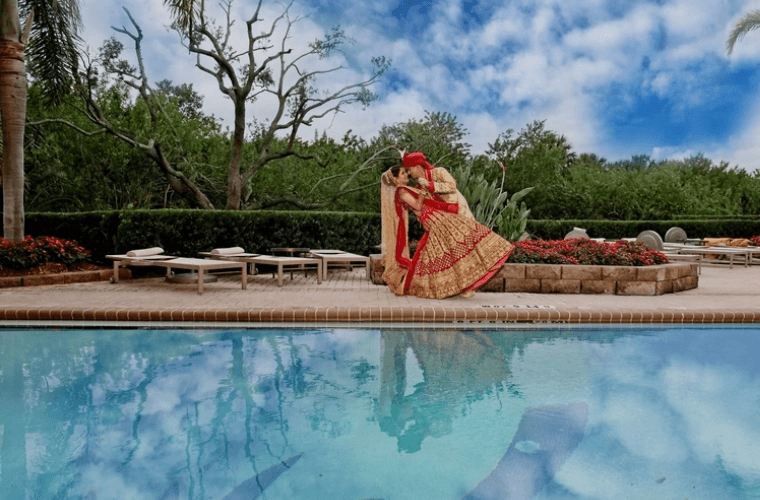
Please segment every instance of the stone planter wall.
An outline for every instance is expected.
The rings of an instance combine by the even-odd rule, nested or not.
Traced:
[[[71,272],[31,275],[12,277],[0,277],[0,288],[27,286],[37,286],[46,285],[67,284],[83,282],[102,281],[110,280],[114,274],[113,270],[109,269],[102,270],[80,271]],[[123,268],[119,270],[119,279],[131,279],[131,270]]]
[[[603,294],[632,295],[652,296],[692,289],[698,287],[698,272],[696,264],[679,262],[652,266],[602,266],[535,264],[505,264],[499,272],[478,291],[485,292]],[[374,284],[384,285],[382,278],[383,267],[379,255],[370,255],[371,277]]]

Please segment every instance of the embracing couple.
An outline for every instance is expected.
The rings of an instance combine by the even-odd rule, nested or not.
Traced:
[[[486,227],[474,220],[466,201],[456,188],[456,182],[446,170],[430,164],[422,152],[402,154],[401,164],[383,173],[381,183],[382,245],[384,270],[383,280],[396,295],[413,295],[424,298],[439,299],[456,295],[470,296],[496,273],[508,258],[513,248],[510,243]],[[408,211],[413,212],[425,230],[414,255],[410,257],[408,241]],[[410,175],[416,179],[417,187],[408,186]]]

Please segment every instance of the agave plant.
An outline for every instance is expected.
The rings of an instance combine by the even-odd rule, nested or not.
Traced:
[[[496,181],[488,182],[484,177],[483,173],[474,174],[472,167],[474,162],[470,161],[462,167],[452,170],[452,176],[456,179],[458,188],[467,201],[476,220],[511,241],[521,239],[526,233],[527,219],[530,211],[521,200],[535,187],[529,187],[515,193],[510,197],[508,192],[503,190],[506,170],[502,163],[498,163],[502,169],[501,185],[497,185]]]

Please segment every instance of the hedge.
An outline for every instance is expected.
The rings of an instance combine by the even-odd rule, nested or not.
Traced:
[[[131,249],[159,246],[171,255],[197,256],[199,252],[219,247],[240,246],[249,252],[266,253],[273,247],[335,248],[364,255],[378,252],[377,246],[381,240],[379,213],[329,212],[194,210],[135,210],[74,213],[26,213],[26,234],[34,236],[52,236],[76,241],[91,252],[95,261],[104,263],[106,254],[123,253]],[[760,235],[760,220],[736,219],[712,219],[692,220],[681,219],[652,221],[574,220],[528,220],[527,230],[533,238],[549,240],[561,239],[575,227],[585,228],[590,236],[612,239],[634,237],[644,230],[654,230],[664,237],[668,229],[675,226],[682,228],[689,238],[716,237],[748,237]],[[410,225],[410,240],[418,239],[422,233],[421,227],[414,220]]]
[[[527,226],[528,233],[534,238],[549,240],[562,239],[575,227],[584,228],[590,237],[595,238],[615,239],[636,237],[641,232],[647,230],[654,230],[663,237],[670,228],[678,227],[684,230],[688,238],[722,237],[739,238],[747,238],[760,234],[760,220],[730,219],[690,220],[680,219],[678,220],[651,220],[629,221],[605,220],[529,220]]]
[[[132,249],[159,246],[168,254],[195,257],[199,252],[221,247],[239,246],[252,253],[268,253],[272,247],[301,247],[343,250],[364,255],[376,252],[381,240],[379,214],[342,212],[242,211],[214,210],[131,210],[78,213],[27,213],[26,218],[26,234],[54,236],[74,240],[91,251],[95,261],[104,263],[106,254],[123,253]]]

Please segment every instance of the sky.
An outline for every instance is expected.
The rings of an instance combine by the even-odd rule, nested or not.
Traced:
[[[380,99],[365,109],[357,104],[315,125],[316,132],[340,139],[348,130],[369,142],[383,126],[424,118],[426,112],[444,112],[455,116],[467,131],[472,154],[481,154],[503,133],[512,128],[517,133],[535,120],[544,120],[546,128],[566,137],[576,153],[593,153],[612,162],[642,154],[658,159],[683,159],[700,153],[712,160],[750,171],[760,170],[760,29],[739,41],[729,57],[725,42],[733,26],[745,13],[760,8],[759,0],[429,0],[294,0],[290,8],[294,54],[338,24],[355,42],[329,60],[315,61],[313,68],[345,67],[327,75],[318,83],[327,90],[368,78],[371,57],[384,56],[392,60],[391,68],[372,89]],[[220,93],[215,78],[195,67],[195,59],[169,28],[172,19],[160,0],[82,0],[83,39],[94,55],[105,39],[115,35],[129,50],[131,40],[111,27],[132,27],[123,7],[129,10],[143,31],[142,47],[148,75],[153,82],[167,79],[176,84],[189,83],[204,96],[204,110],[230,125],[233,112],[232,103]],[[255,13],[255,0],[235,0],[231,6],[232,39],[236,47],[245,47],[245,21]],[[267,30],[285,4],[265,2],[258,32]],[[271,114],[272,104],[261,100],[249,106],[249,120]],[[210,14],[223,22],[223,13],[216,9]],[[314,137],[314,129],[303,133],[306,140]]]

